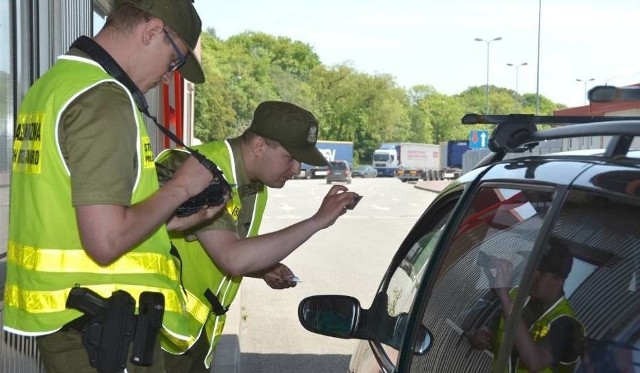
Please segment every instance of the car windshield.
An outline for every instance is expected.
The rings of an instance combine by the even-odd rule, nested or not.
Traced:
[[[347,168],[345,163],[341,162],[331,162],[331,168],[335,170],[344,170]]]

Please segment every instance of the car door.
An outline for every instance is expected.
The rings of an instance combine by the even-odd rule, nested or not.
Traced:
[[[407,323],[400,323],[392,328],[392,332],[394,341],[390,342],[389,337],[390,332],[386,320],[400,317],[404,321],[413,304],[432,253],[446,226],[463,191],[463,183],[460,183],[438,197],[418,221],[404,240],[393,259],[382,281],[371,310],[378,309],[370,317],[375,320],[371,323],[377,326],[368,340],[360,342],[350,362],[350,371],[359,373],[392,372],[396,370],[398,356],[397,341],[402,340],[408,328]]]
[[[591,167],[569,186],[520,183],[488,183],[481,186],[468,204],[447,245],[435,254],[426,275],[429,281],[422,296],[416,298],[424,304],[414,306],[414,310],[420,310],[413,329],[426,328],[432,335],[430,352],[420,355],[412,353],[410,343],[404,343],[398,365],[399,372],[475,372],[506,371],[518,368],[527,369],[525,359],[520,356],[518,340],[524,335],[529,336],[535,345],[548,347],[552,354],[553,368],[568,372],[640,372],[640,299],[637,286],[637,277],[640,273],[640,199],[637,186],[640,182],[640,172],[620,169],[620,176],[602,175],[610,170]],[[562,297],[539,310],[535,317],[528,317],[532,303],[540,290],[536,278],[542,271],[542,259],[550,249],[548,243],[556,240],[567,247],[572,257],[570,271],[562,281]],[[497,291],[486,272],[496,270],[486,268],[483,258],[488,255],[509,262],[512,268],[512,276],[508,288],[515,289],[512,306],[506,313],[496,295]],[[491,332],[492,337],[485,349],[471,344],[468,332],[484,328]],[[570,319],[578,325],[561,340],[552,331],[559,319]],[[545,315],[553,313],[562,302],[567,310],[544,324]],[[517,334],[521,322],[527,327],[529,333]],[[598,185],[598,180],[608,180],[607,185]],[[608,185],[614,179],[617,185]]]

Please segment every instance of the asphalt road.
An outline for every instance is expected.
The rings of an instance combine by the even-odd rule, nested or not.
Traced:
[[[319,294],[345,294],[358,298],[364,308],[368,308],[391,258],[406,234],[434,197],[436,193],[416,188],[414,184],[403,183],[391,178],[355,179],[348,187],[364,196],[356,208],[340,218],[334,225],[316,234],[283,262],[288,265],[301,280],[297,287],[285,290],[272,290],[260,280],[246,278],[230,312],[229,321],[225,329],[225,349],[218,349],[219,361],[232,359],[229,354],[236,354],[234,367],[218,367],[214,372],[236,372],[251,373],[272,372],[287,373],[346,372],[351,354],[356,345],[357,340],[344,340],[317,335],[307,331],[300,325],[297,316],[297,306],[304,297]],[[310,216],[316,211],[322,199],[330,187],[323,179],[292,180],[281,190],[270,190],[270,197],[261,231],[263,233],[280,229]],[[230,349],[237,341],[236,350]]]

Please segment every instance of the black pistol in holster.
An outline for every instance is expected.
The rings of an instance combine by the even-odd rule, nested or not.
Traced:
[[[155,341],[158,330],[161,326],[164,309],[164,297],[161,293],[149,292],[141,293],[139,303],[139,314],[135,316],[135,301],[129,293],[119,290],[112,293],[111,297],[104,298],[88,288],[74,287],[70,292],[66,302],[66,307],[75,309],[85,313],[86,322],[81,329],[83,344],[88,354],[90,365],[95,368],[101,373],[113,373],[122,372],[126,367],[130,344],[133,340],[131,364],[147,366],[152,365]]]

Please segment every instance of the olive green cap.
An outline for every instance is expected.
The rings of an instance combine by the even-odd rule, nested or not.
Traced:
[[[203,70],[194,52],[201,33],[202,22],[191,0],[115,0],[115,7],[128,3],[162,20],[166,26],[177,34],[187,46],[189,50],[185,64],[179,68],[181,75],[186,79],[193,83],[199,84],[205,81]]]
[[[311,165],[322,166],[328,165],[327,160],[316,147],[317,138],[319,129],[318,121],[311,112],[291,103],[278,101],[266,101],[259,104],[255,111],[249,130],[260,136],[276,141],[292,155],[295,160]]]

